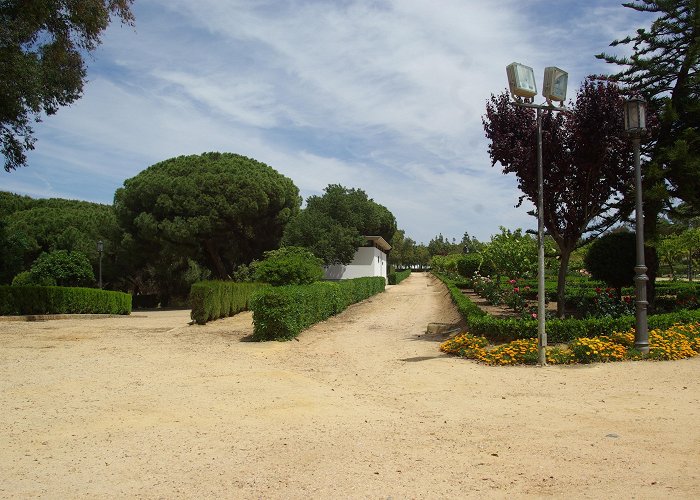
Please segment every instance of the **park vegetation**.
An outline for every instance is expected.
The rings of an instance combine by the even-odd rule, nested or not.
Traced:
[[[4,0],[0,5],[0,86],[0,149],[5,159],[4,170],[9,171],[26,165],[26,151],[34,149],[35,140],[31,123],[41,121],[42,115],[54,115],[61,107],[69,105],[81,97],[87,74],[84,58],[95,51],[113,15],[129,26],[135,21],[130,9],[133,0],[98,0],[87,2],[36,0]]]

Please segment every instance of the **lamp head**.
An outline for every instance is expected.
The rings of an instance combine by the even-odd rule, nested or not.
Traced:
[[[636,136],[642,136],[646,131],[645,111],[646,103],[644,99],[638,97],[634,97],[626,100],[623,107],[624,115],[624,124],[625,130],[629,135]]]
[[[534,70],[530,67],[519,63],[514,62],[506,67],[510,91],[513,96],[518,98],[532,99],[537,93],[536,83],[534,74]]]

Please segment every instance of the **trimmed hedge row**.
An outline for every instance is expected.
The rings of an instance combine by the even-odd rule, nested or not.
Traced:
[[[131,295],[123,292],[109,291],[92,288],[66,287],[48,286],[0,286],[0,315],[33,315],[56,314],[114,314],[127,315],[131,313],[132,306]]]
[[[452,280],[441,274],[433,271],[433,274],[445,284],[449,291],[452,299],[458,310],[464,319],[467,320],[472,317],[486,316],[486,313],[470,300],[467,296],[463,294],[460,288],[456,285],[454,280]]]
[[[537,338],[538,328],[538,320],[526,319],[500,319],[487,315],[456,287],[451,280],[439,274],[434,273],[447,287],[455,304],[467,323],[469,333],[476,336],[483,336],[493,342],[508,342],[519,339],[532,338]],[[609,335],[614,331],[626,331],[635,326],[635,316],[624,316],[619,318],[555,319],[546,321],[546,330],[548,343],[567,343],[577,338],[604,335]],[[675,324],[694,323],[700,321],[700,310],[684,310],[678,312],[648,316],[648,323],[649,329],[667,329]]]
[[[398,284],[405,279],[411,274],[411,270],[409,269],[402,271],[393,271],[389,272],[387,277],[389,285],[394,285]]]
[[[277,340],[289,340],[298,336],[301,331],[342,311],[352,304],[368,298],[384,290],[386,283],[384,277],[368,277],[332,282],[319,282],[308,285],[294,285],[266,288],[254,294],[250,302],[250,308],[253,312],[254,330],[253,339],[258,341]]]
[[[191,318],[198,324],[203,324],[213,320],[234,315],[249,308],[250,298],[254,292],[270,285],[259,283],[246,283],[227,281],[205,281],[196,283],[191,286],[189,300],[191,308]]]

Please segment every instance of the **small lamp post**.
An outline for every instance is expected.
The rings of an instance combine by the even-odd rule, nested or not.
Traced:
[[[635,269],[636,299],[635,303],[636,315],[635,348],[644,354],[649,354],[647,311],[648,304],[646,286],[649,279],[646,273],[647,269],[645,264],[644,245],[644,228],[642,182],[640,159],[640,145],[641,137],[646,133],[645,112],[645,101],[640,98],[634,98],[624,101],[624,124],[626,133],[632,138],[634,149],[635,179],[636,245],[636,262]]]
[[[538,363],[542,366],[546,366],[546,355],[547,337],[545,327],[545,286],[544,269],[545,265],[544,252],[543,177],[542,142],[542,110],[557,111],[568,111],[564,104],[566,97],[568,78],[568,73],[556,67],[545,67],[543,89],[542,94],[547,102],[543,104],[533,104],[534,97],[537,93],[534,71],[531,67],[515,62],[506,67],[510,92],[514,99],[513,104],[517,106],[536,109],[537,133],[537,167],[538,189],[537,214],[538,218],[538,311],[537,315],[538,323]],[[559,106],[554,106],[553,101],[559,101]]]
[[[99,278],[98,285],[101,290],[103,286],[102,281],[102,258],[104,249],[104,245],[102,240],[97,241],[97,249],[99,256]]]

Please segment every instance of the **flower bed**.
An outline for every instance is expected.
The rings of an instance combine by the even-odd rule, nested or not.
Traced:
[[[615,332],[608,336],[603,335],[590,338],[584,337],[575,339],[566,345],[547,348],[547,363],[555,364],[586,363],[644,359],[657,360],[676,360],[700,355],[700,322],[691,324],[676,325],[663,329],[654,329],[649,332],[650,351],[648,355],[643,355],[633,347],[634,341],[634,330]],[[521,339],[495,346],[491,345],[485,337],[463,333],[442,343],[440,347],[441,351],[493,365],[537,364],[538,360],[537,339]]]

